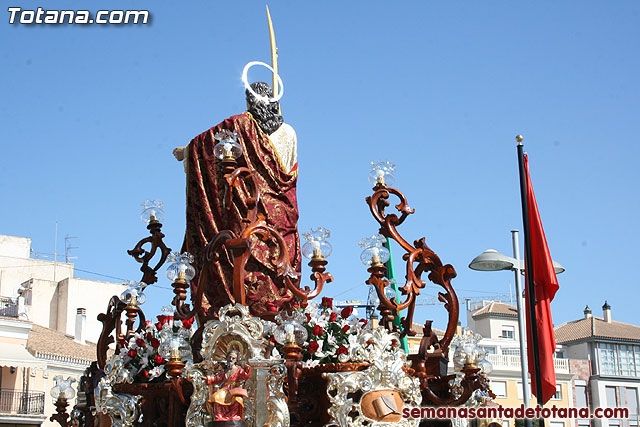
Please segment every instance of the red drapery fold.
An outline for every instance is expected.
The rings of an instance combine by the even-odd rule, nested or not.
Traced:
[[[532,391],[540,404],[546,403],[556,392],[556,381],[553,357],[556,349],[556,344],[550,305],[559,287],[540,217],[529,173],[528,156],[524,154],[524,162],[529,228],[530,251],[536,299],[535,306],[540,364],[540,373],[542,381],[542,390],[541,397],[536,389],[534,373],[534,365],[529,303],[529,293],[525,291],[527,316],[527,337],[528,369],[532,379]]]

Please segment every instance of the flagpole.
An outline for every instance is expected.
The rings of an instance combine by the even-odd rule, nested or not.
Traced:
[[[540,405],[542,392],[542,385],[538,336],[535,303],[536,303],[535,292],[535,286],[533,274],[531,248],[530,233],[527,200],[527,192],[525,176],[523,139],[523,135],[516,136],[519,168],[521,197],[523,220],[523,225],[525,253],[525,272],[527,283],[526,290],[528,294],[529,321],[531,329],[532,341],[532,349],[534,365],[534,378],[536,386],[536,397],[538,405]]]

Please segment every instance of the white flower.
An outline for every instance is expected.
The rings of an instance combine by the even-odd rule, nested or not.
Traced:
[[[160,376],[165,371],[165,367],[164,365],[160,365],[155,367],[150,370],[149,371],[149,380],[151,380]]]
[[[279,352],[276,348],[273,348],[271,354],[271,359],[281,359],[281,356]]]
[[[327,335],[327,342],[330,346],[334,347],[337,343],[337,338],[333,336],[334,335],[330,332],[328,332]]]

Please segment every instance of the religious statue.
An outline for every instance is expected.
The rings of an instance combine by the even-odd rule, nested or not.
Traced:
[[[214,422],[219,421],[238,421],[243,419],[244,409],[244,399],[248,397],[247,390],[242,387],[245,380],[249,379],[251,372],[251,367],[247,365],[241,367],[239,364],[239,354],[238,350],[232,349],[226,354],[226,360],[217,372],[207,376],[207,384],[209,387],[209,397],[206,404],[206,410],[212,418]]]
[[[297,227],[298,213],[296,192],[297,174],[297,143],[295,131],[283,119],[279,112],[279,101],[274,98],[270,85],[261,81],[249,85],[245,82],[248,111],[228,118],[219,124],[197,136],[185,147],[180,147],[173,151],[178,160],[184,160],[187,178],[186,229],[183,250],[194,255],[196,271],[200,272],[203,265],[202,252],[207,243],[221,230],[230,230],[239,235],[243,226],[242,221],[248,210],[246,201],[250,196],[243,184],[234,189],[233,206],[225,206],[224,196],[227,189],[218,160],[213,154],[216,134],[225,130],[236,133],[238,142],[242,148],[242,154],[237,160],[237,164],[252,170],[261,194],[257,212],[266,218],[267,224],[277,230],[283,237],[288,251],[290,264],[298,277],[293,281],[297,286],[301,270],[301,254]],[[262,241],[256,238],[251,241],[251,257],[246,266],[245,288],[247,303],[253,315],[268,319],[273,318],[282,306],[293,299],[293,294],[281,282],[275,280],[276,270],[272,262],[280,253],[273,241]],[[203,277],[196,276],[190,283],[194,293],[199,286],[205,286],[203,304],[213,314],[221,307],[233,302],[233,268],[229,254],[225,250],[219,261],[205,269]]]

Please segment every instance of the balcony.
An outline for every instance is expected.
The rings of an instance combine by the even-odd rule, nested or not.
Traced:
[[[6,389],[2,389],[0,392],[0,414],[25,415],[44,415],[45,392],[24,392]]]
[[[0,316],[10,317],[17,318],[18,316],[18,306],[15,300],[11,298],[5,297],[0,297]]]
[[[521,371],[520,356],[505,355],[489,354],[487,357],[488,361],[491,362],[495,370],[517,371]],[[554,358],[554,367],[556,373],[569,373],[569,359],[560,359]]]

